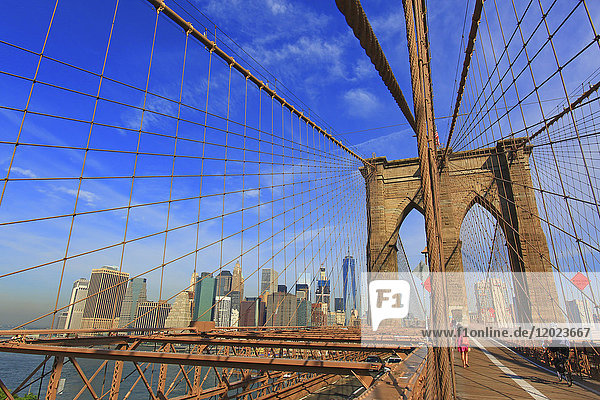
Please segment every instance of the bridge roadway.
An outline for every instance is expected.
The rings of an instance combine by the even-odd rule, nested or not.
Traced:
[[[469,354],[469,367],[463,368],[459,353],[455,352],[455,365],[457,397],[462,400],[499,399],[534,399],[538,400],[555,399],[600,399],[600,385],[587,381],[582,383],[585,387],[578,386],[578,380],[570,388],[565,381],[559,382],[556,374],[535,365],[506,347],[496,347],[478,348],[474,345]]]

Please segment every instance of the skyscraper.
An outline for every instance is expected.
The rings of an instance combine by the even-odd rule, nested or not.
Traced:
[[[593,315],[592,310],[588,301],[584,300],[575,299],[575,300],[566,301],[565,304],[568,318],[570,323],[593,323]]]
[[[334,308],[335,312],[341,312],[345,311],[343,298],[335,298],[334,301]]]
[[[240,309],[240,317],[239,326],[262,326],[265,322],[266,306],[260,297],[255,298],[248,298],[244,301],[241,302]]]
[[[217,283],[216,278],[212,277],[210,273],[203,272],[197,281],[195,287],[194,308],[192,321],[212,321],[214,312],[213,308]]]
[[[240,308],[241,300],[240,292],[236,291],[231,291],[228,297],[232,298],[231,299],[231,307],[239,312]]]
[[[56,330],[57,329],[65,329],[66,321],[68,313],[66,312],[60,312],[55,325]]]
[[[304,298],[299,298],[297,293],[297,319],[296,317],[297,322],[297,326],[311,326],[311,305],[309,301]]]
[[[194,299],[195,288],[198,278],[198,274],[195,272],[191,275],[190,286],[185,290],[177,295],[175,301],[172,306],[168,316],[165,322],[165,328],[171,328],[186,327],[190,325],[192,318]]]
[[[304,299],[308,301],[310,301],[310,296],[309,285],[305,283],[300,283],[296,284],[296,295],[298,299]]]
[[[316,303],[319,303],[323,305],[323,310],[326,315],[329,311],[330,301],[330,282],[327,278],[325,267],[321,265],[320,270],[320,274],[319,279],[317,282],[316,294],[315,299]]]
[[[150,301],[139,302],[134,318],[135,322],[132,324],[137,328],[164,328],[166,320],[172,305],[165,301],[158,302]]]
[[[172,306],[168,316],[165,322],[165,328],[173,328],[186,327],[190,325],[192,315],[193,297],[193,291],[184,291],[178,294]]]
[[[128,325],[134,320],[138,305],[143,302],[147,301],[146,278],[142,278],[138,277],[131,280],[128,286],[124,296],[119,319],[119,327],[133,327]]]
[[[297,322],[296,315],[295,316],[297,304],[296,296],[292,294],[283,292],[274,292],[269,295],[267,301],[266,326],[295,326]]]
[[[216,291],[217,289],[216,296],[228,296],[230,291],[232,290],[232,273],[227,270],[223,270],[216,276],[217,284]]]
[[[240,298],[243,299],[244,297],[244,279],[242,273],[242,269],[238,261],[235,266],[233,270],[232,283],[232,290],[240,292]]]
[[[257,326],[256,315],[257,308],[256,305],[256,301],[241,301],[240,310],[240,315],[239,326]]]
[[[271,293],[275,293],[277,291],[278,281],[278,273],[272,268],[263,268],[262,271],[261,284],[260,291],[259,295],[266,299]]]
[[[351,255],[347,255],[344,259],[342,264],[343,284],[343,307],[345,314],[346,323],[349,322],[351,311],[357,309],[356,290],[355,263],[355,259]]]
[[[322,303],[313,303],[315,304],[311,304],[311,326],[325,326],[327,321],[327,316],[323,311]]]
[[[105,266],[104,267],[92,270],[91,277],[89,282],[88,295],[82,317],[82,329],[112,329],[116,326],[115,321],[119,318],[123,300],[126,291],[129,274],[118,271],[118,267]]]
[[[231,298],[227,296],[216,296],[215,301],[215,317],[214,319],[216,327],[226,327],[230,326],[231,322]]]
[[[197,282],[199,278],[199,275],[195,272],[193,272],[190,281],[190,285],[188,290],[192,292],[192,295],[195,291],[196,282]]]
[[[70,304],[66,312],[67,313],[64,325],[64,329],[81,329],[81,323],[86,302],[85,298],[88,296],[89,280],[82,278],[74,282],[71,296],[69,302]]]

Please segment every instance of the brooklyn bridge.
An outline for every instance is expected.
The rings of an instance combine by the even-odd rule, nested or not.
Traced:
[[[600,288],[600,142],[600,36],[594,24],[600,17],[600,3],[587,0],[499,0],[365,2],[344,0],[322,2],[182,0],[22,1],[5,7],[0,27],[0,399],[122,399],[547,399],[600,398],[600,306],[595,296]]]

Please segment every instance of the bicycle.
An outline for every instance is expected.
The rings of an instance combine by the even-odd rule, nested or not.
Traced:
[[[559,348],[557,349],[553,349],[553,359],[552,363],[555,367],[560,383],[563,379],[567,382],[568,386],[572,386],[573,383],[571,366],[569,362],[569,357],[568,348]]]

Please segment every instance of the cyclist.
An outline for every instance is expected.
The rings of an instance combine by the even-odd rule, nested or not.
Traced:
[[[568,339],[564,338],[553,338],[552,342],[548,348],[552,357],[552,363],[555,369],[560,382],[564,378],[567,382],[570,387],[572,384],[572,377],[569,364],[568,363],[570,351],[570,345]]]

